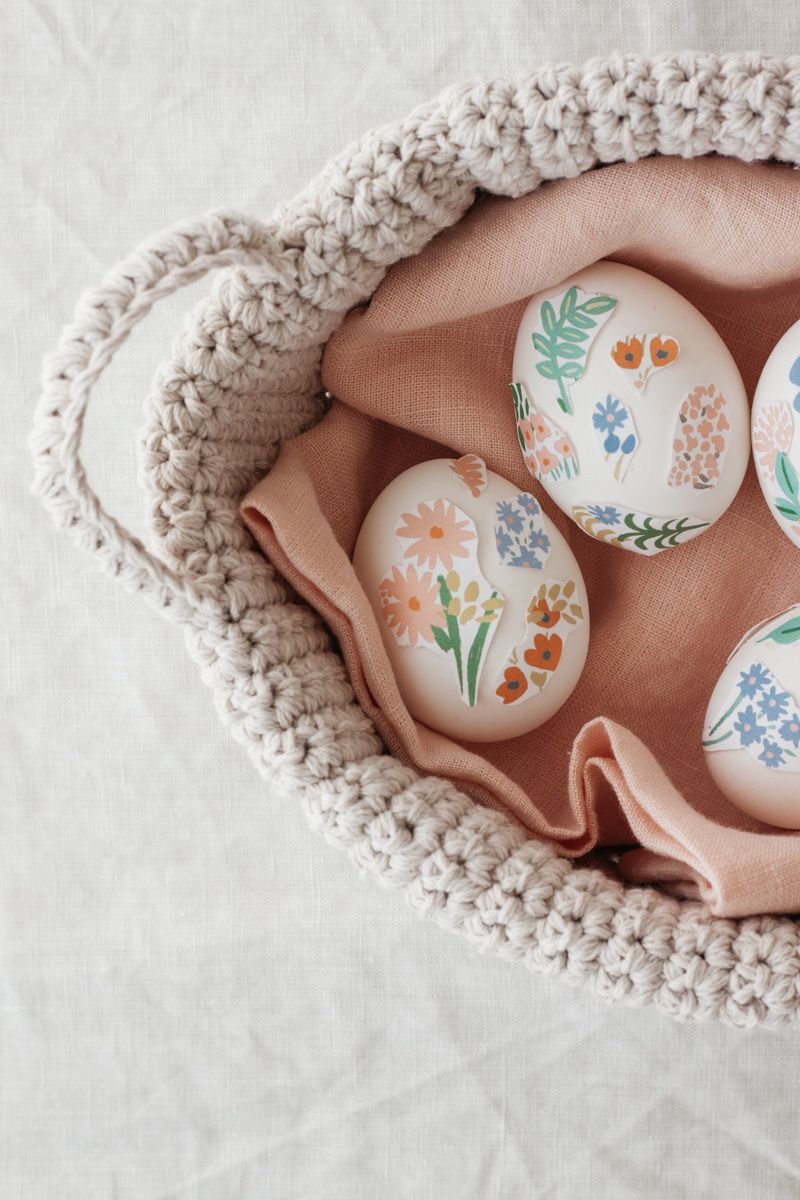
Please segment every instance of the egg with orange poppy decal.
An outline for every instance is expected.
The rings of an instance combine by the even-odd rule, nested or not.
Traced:
[[[608,545],[649,556],[680,545],[708,529],[729,507],[741,486],[748,460],[749,410],[744,385],[733,358],[716,330],[692,303],[662,281],[631,266],[602,261],[530,297],[517,332],[510,386],[519,448],[529,472],[586,534]]]
[[[354,572],[368,601],[373,619],[357,632],[368,651],[361,656],[371,670],[379,672],[384,689],[390,679],[398,704],[422,725],[459,741],[488,742],[520,736],[544,724],[571,695],[583,670],[589,643],[589,603],[580,568],[565,539],[544,513],[536,497],[489,470],[476,452],[421,463],[400,474],[377,498],[362,524],[353,555]]]

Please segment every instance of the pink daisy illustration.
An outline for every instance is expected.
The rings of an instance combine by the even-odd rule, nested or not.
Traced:
[[[410,645],[416,646],[419,638],[431,643],[433,642],[432,626],[444,626],[445,618],[438,596],[438,586],[430,572],[419,577],[414,566],[409,564],[404,575],[398,566],[392,566],[392,575],[382,580],[379,587],[383,616],[399,642],[407,635]]]
[[[412,539],[412,543],[405,552],[405,558],[415,558],[419,566],[442,567],[448,571],[452,569],[454,558],[465,558],[470,553],[463,543],[476,539],[475,526],[455,505],[440,498],[431,504],[423,502],[418,505],[416,510],[402,514],[401,519],[405,523],[396,529],[397,538]]]

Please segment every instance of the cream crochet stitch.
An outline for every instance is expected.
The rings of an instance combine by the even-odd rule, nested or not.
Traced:
[[[575,176],[597,165],[652,155],[722,155],[800,163],[800,57],[781,61],[758,55],[683,54],[650,59],[621,55],[580,66],[550,65],[516,78],[471,82],[451,88],[401,121],[373,131],[332,160],[314,182],[266,222],[234,212],[215,212],[171,228],[140,246],[82,298],[43,370],[43,390],[30,440],[36,468],[34,492],[102,567],[179,622],[224,720],[268,781],[301,798],[311,824],[383,885],[402,889],[414,909],[493,952],[627,1003],[656,1005],[676,1018],[716,1018],[740,1026],[781,1024],[800,1013],[799,925],[791,918],[718,919],[698,903],[679,903],[649,888],[628,888],[600,869],[574,865],[440,778],[420,775],[388,755],[369,720],[355,702],[345,670],[325,628],[264,559],[237,515],[239,499],[269,468],[282,441],[310,425],[321,413],[319,370],[322,346],[351,306],[371,295],[392,262],[419,251],[435,233],[461,218],[479,187],[506,196],[523,196],[547,179]],[[79,455],[84,414],[92,386],[129,333],[158,299],[223,266],[211,295],[192,312],[169,360],[157,373],[142,442],[142,475],[159,558],[108,515],[87,483]]]

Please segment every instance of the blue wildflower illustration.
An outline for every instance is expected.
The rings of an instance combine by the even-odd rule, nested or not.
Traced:
[[[495,504],[495,524],[494,529],[498,559],[502,565],[542,569],[550,552],[552,542],[543,527],[540,507],[534,497],[527,493],[521,493],[514,497]]]
[[[779,730],[780,736],[784,741],[796,747],[800,747],[800,715],[794,712],[784,721]]]
[[[501,561],[509,554],[514,544],[508,530],[501,527],[495,527],[496,548]]]
[[[770,673],[761,663],[755,663],[746,671],[741,673],[738,687],[743,696],[751,698],[770,682]]]
[[[639,443],[631,411],[623,402],[613,395],[608,395],[605,401],[600,401],[595,405],[592,416],[593,427],[599,432],[605,459],[613,471],[615,479],[621,481],[625,475],[633,454],[638,447]]]
[[[762,745],[762,750],[758,757],[759,761],[763,761],[768,768],[777,768],[784,764],[785,759],[783,748],[769,739],[765,738]]]
[[[518,506],[529,516],[538,516],[541,512],[540,506],[533,495],[529,493],[520,493],[517,499]]]
[[[539,558],[535,550],[529,547],[521,547],[516,556],[512,559],[508,565],[538,569],[542,569],[544,564]]]
[[[602,524],[607,525],[615,525],[621,520],[621,516],[618,510],[612,506],[588,505],[588,512]]]
[[[781,688],[779,682],[768,667],[762,662],[755,662],[747,670],[740,673],[737,685],[729,698],[728,705],[713,725],[705,732],[703,742],[706,749],[742,747],[769,768],[785,768],[796,770],[800,762],[800,713],[789,692]],[[745,704],[748,699],[754,702]]]
[[[625,424],[628,417],[627,411],[622,402],[612,395],[608,395],[605,400],[597,403],[594,410],[592,419],[594,427],[598,430],[605,432],[613,432]]]
[[[781,692],[774,686],[765,692],[762,698],[757,702],[760,712],[770,720],[774,720],[785,715],[791,698],[788,692]]]
[[[521,533],[524,527],[524,516],[514,506],[514,501],[510,500],[499,502],[496,507],[496,515],[498,520],[502,521],[509,530],[514,533]]]
[[[734,727],[738,733],[740,741],[743,746],[748,746],[754,743],[760,742],[761,738],[768,732],[766,725],[759,725],[757,715],[754,706],[750,705],[741,712],[734,723]]]
[[[532,550],[539,550],[547,554],[550,549],[550,538],[540,529],[533,529],[530,534],[528,540],[528,547]]]

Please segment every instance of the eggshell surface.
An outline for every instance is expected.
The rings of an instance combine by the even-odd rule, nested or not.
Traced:
[[[376,499],[361,528],[353,556],[354,568],[372,606],[400,693],[414,719],[457,740],[494,741],[520,736],[545,722],[568,698],[580,678],[589,644],[589,613],[585,585],[577,562],[564,538],[544,514],[535,498],[487,469],[476,455],[457,460],[437,459],[414,466],[397,477]]]
[[[800,605],[758,626],[744,637],[730,658],[710,698],[703,729],[703,744],[709,771],[722,792],[741,810],[768,824],[790,829],[800,829]]]
[[[749,406],[741,377],[728,348],[704,316],[685,298],[657,278],[625,265],[601,261],[530,299],[519,328],[514,355],[512,388],[519,444],[528,468],[559,506],[591,537],[648,556],[678,545],[703,532],[726,511],[741,486],[749,456]]]
[[[764,367],[754,395],[752,411],[752,436],[753,456],[760,485],[771,514],[794,545],[800,549],[800,320],[783,335],[775,346]]]

